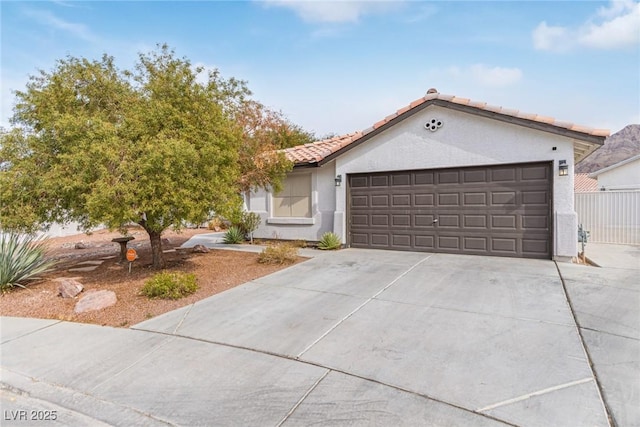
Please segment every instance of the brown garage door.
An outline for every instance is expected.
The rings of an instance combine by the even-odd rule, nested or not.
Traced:
[[[352,247],[533,258],[551,258],[550,237],[551,163],[535,163],[497,166],[391,172],[349,175],[349,242]]]

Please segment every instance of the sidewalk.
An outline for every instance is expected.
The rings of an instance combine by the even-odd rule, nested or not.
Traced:
[[[597,243],[587,243],[585,247],[585,254],[590,263],[599,267],[633,269],[640,270],[640,245],[607,244]]]
[[[260,253],[267,247],[266,245],[250,244],[227,244],[223,243],[223,239],[225,232],[216,232],[212,233],[200,234],[192,237],[180,247],[183,248],[191,248],[197,245],[202,245],[210,249],[214,249],[240,251],[256,253]],[[298,252],[300,256],[308,258],[313,258],[326,253],[326,251],[316,250],[318,249],[301,248]]]

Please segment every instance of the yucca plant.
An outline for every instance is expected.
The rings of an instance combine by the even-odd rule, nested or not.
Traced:
[[[14,232],[0,232],[0,291],[5,291],[16,286],[24,288],[28,281],[37,279],[39,274],[46,272],[54,266],[56,262],[55,260],[46,259],[46,246],[42,238],[31,236],[20,235]]]
[[[245,235],[244,231],[237,227],[233,226],[228,229],[225,233],[223,237],[223,242],[226,244],[235,244],[242,243],[245,239]]]
[[[336,234],[332,232],[327,232],[322,235],[320,240],[317,246],[319,250],[320,249],[325,250],[330,250],[337,249],[341,247],[341,241],[340,237]]]

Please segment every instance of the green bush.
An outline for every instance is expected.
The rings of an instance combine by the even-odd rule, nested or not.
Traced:
[[[322,235],[317,247],[322,250],[330,250],[337,249],[341,247],[341,241],[340,237],[336,234],[332,232],[327,232]]]
[[[179,299],[195,292],[198,289],[195,275],[191,273],[190,274],[173,272],[162,272],[156,274],[151,278],[145,282],[145,284],[141,290],[142,294],[150,298],[171,299]]]
[[[298,254],[298,249],[290,244],[277,244],[275,245],[271,245],[265,248],[259,255],[258,262],[268,264],[290,264],[296,261]]]
[[[0,291],[5,291],[16,286],[24,288],[28,281],[38,279],[37,275],[44,273],[53,267],[57,262],[46,258],[46,246],[42,239],[31,236],[22,236],[13,232],[0,232]]]
[[[242,243],[245,239],[245,233],[239,228],[235,226],[231,226],[225,233],[223,237],[223,242],[226,244],[235,244]]]
[[[242,221],[240,227],[243,230],[250,236],[251,243],[253,244],[253,233],[259,226],[261,222],[261,219],[259,215],[253,212],[243,212],[242,217]]]

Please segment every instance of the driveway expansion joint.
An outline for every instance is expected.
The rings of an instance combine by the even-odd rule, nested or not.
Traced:
[[[517,425],[491,415],[479,412],[475,410],[465,407],[419,392],[360,375],[352,373],[333,367],[302,359],[296,356],[291,356],[254,348],[227,343],[180,335],[166,332],[138,329],[138,330],[150,333],[170,336],[188,340],[192,340],[208,344],[217,345],[253,352],[279,358],[328,370],[326,374],[318,380],[318,385],[322,379],[331,372],[339,373],[351,377],[367,381],[387,387],[399,391],[426,399],[486,418],[502,423],[507,426],[516,427],[521,427]],[[307,395],[317,387],[317,383],[312,388]],[[304,398],[308,397],[305,394]]]
[[[553,261],[556,267],[561,283],[564,296],[571,315],[574,321],[580,344],[582,348],[588,365],[594,380],[600,401],[602,405],[608,423],[610,427],[615,427],[617,424],[613,416],[613,412],[610,407],[604,395],[602,385],[601,385],[594,368],[594,364],[583,337],[582,332],[582,328],[576,315],[574,307],[568,292],[564,277],[563,276],[557,261]]]
[[[345,321],[373,300],[375,299],[386,290],[422,263],[429,259],[433,255],[429,255],[419,261],[407,269],[377,292],[337,322],[318,338],[299,353],[295,358],[298,359],[309,350]]]
[[[0,345],[2,345],[16,340],[43,330],[59,324],[64,322],[61,320],[59,320],[54,323],[36,329],[10,339],[0,342]]]
[[[119,408],[130,411],[138,415],[163,424],[169,426],[175,426],[175,424],[144,411],[131,406],[124,405],[113,401],[104,399],[87,392],[75,389],[59,384],[53,383],[2,367],[0,368],[16,376],[21,379],[25,379],[31,383],[38,384],[42,387],[48,388],[54,390],[56,396],[65,395],[78,395],[91,400],[100,404],[113,405]],[[0,390],[6,390],[14,394],[40,401],[49,403],[72,413],[78,414],[104,424],[110,424],[88,414],[62,404],[60,400],[50,399],[46,399],[40,396],[40,393],[29,392],[6,382],[3,379],[0,383]]]
[[[510,399],[492,404],[478,409],[475,411],[480,412],[484,412],[495,409],[500,407],[527,400],[532,397],[539,396],[567,388],[572,387],[586,383],[594,380],[595,379],[590,377],[579,380],[555,386],[540,390]]]
[[[303,395],[294,405],[280,422],[275,426],[278,427],[282,426],[310,394],[326,377],[331,371],[331,369],[327,369],[324,373]]]

